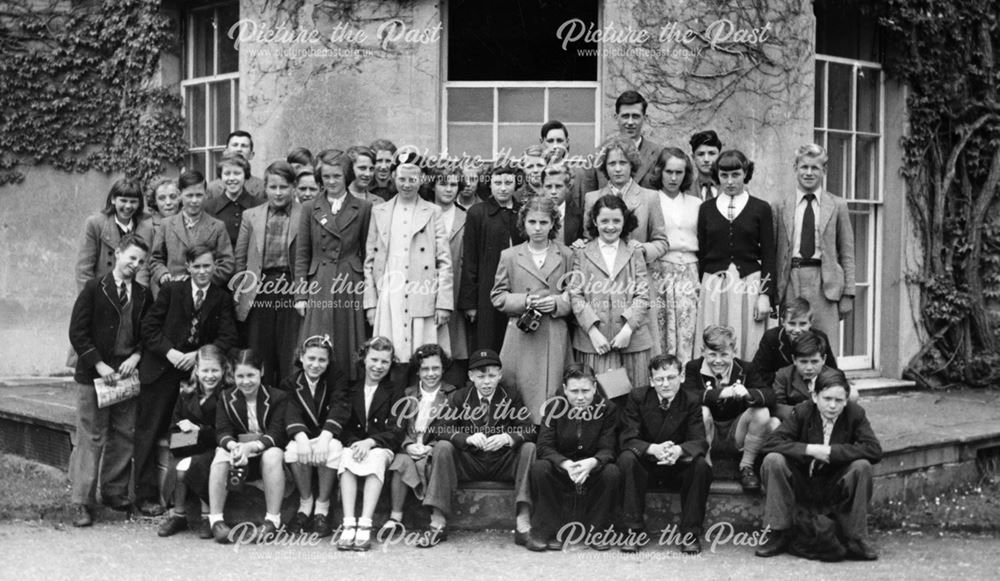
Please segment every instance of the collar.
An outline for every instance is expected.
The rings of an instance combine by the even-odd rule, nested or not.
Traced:
[[[180,214],[182,218],[184,226],[187,228],[192,228],[196,226],[200,221],[204,213],[205,212],[200,212],[196,218],[192,218],[186,213],[182,211]]]
[[[566,202],[565,200],[558,206],[557,207],[559,212],[561,216],[565,216],[566,208]]]
[[[608,250],[612,250],[617,251],[621,243],[620,239],[614,243],[609,244],[604,242],[601,238],[597,238],[599,249],[603,251]]]
[[[637,150],[641,149],[644,137],[640,134],[638,138],[634,140],[634,144],[635,144]]]
[[[724,192],[720,191],[718,197],[721,198],[727,202],[726,198],[731,198],[734,203],[738,200],[749,199],[749,193],[745,188],[741,193],[734,196],[730,196]]]
[[[428,398],[432,398],[436,397],[441,390],[441,384],[439,383],[437,387],[433,390],[426,390],[421,381],[419,388],[418,388],[421,399]]]
[[[118,228],[125,232],[125,234],[131,233],[132,229],[132,225],[133,221],[131,219],[128,224],[124,224],[119,221],[116,214],[114,220]]]
[[[703,359],[703,361],[700,370],[701,375],[708,377],[716,378],[716,376],[707,363],[707,359]],[[728,372],[723,375],[724,381],[728,382],[731,380],[733,372],[735,365],[735,360],[734,363],[730,365]]]
[[[114,270],[111,272],[115,287],[116,290],[120,288],[122,283],[126,283],[126,287],[128,288],[132,285],[128,284],[132,281],[127,281],[118,277]]]
[[[192,291],[193,294],[197,292],[198,290],[202,290],[205,294],[207,297],[207,294],[210,284],[205,286],[206,287],[200,287],[194,282],[193,278],[190,279],[191,283]]]
[[[281,207],[275,207],[268,203],[268,214],[278,214],[289,215],[291,205],[291,201],[285,205]]]
[[[630,177],[629,181],[620,188],[617,188],[609,183],[608,186],[612,194],[621,197],[625,192],[629,190],[634,180]]]
[[[839,418],[843,411],[836,416],[831,420],[826,419],[820,412],[821,425],[825,426],[834,426]]]
[[[797,204],[802,202],[807,194],[802,190],[797,188],[796,192],[796,196]],[[818,204],[821,199],[821,188],[819,188],[812,194],[815,196],[815,200]]]

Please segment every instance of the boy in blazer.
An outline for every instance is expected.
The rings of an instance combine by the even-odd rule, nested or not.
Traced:
[[[766,454],[761,470],[766,497],[763,523],[771,529],[766,543],[756,550],[757,556],[770,557],[784,552],[787,548],[795,505],[809,502],[822,506],[834,505],[835,517],[843,534],[848,559],[875,560],[878,554],[867,542],[867,511],[873,488],[873,465],[882,459],[882,450],[862,407],[849,400],[850,386],[842,371],[826,368],[816,380],[816,388],[811,400],[799,404],[790,418],[771,434],[761,452]]]
[[[811,304],[815,326],[826,333],[834,344],[839,344],[839,320],[852,311],[855,292],[855,262],[854,235],[850,220],[847,202],[842,198],[822,190],[828,154],[822,146],[811,144],[800,147],[795,157],[795,168],[798,186],[794,195],[787,196],[777,204],[775,215],[777,239],[777,284],[778,300],[783,302],[788,297],[803,297]]]
[[[194,364],[198,348],[211,342],[224,352],[236,345],[237,339],[231,294],[212,282],[216,268],[214,251],[205,246],[194,246],[185,253],[189,279],[169,282],[162,287],[156,301],[143,320],[142,335],[147,355],[141,362],[139,376],[142,385],[138,400],[138,416],[135,440],[136,500],[142,513],[152,516],[162,514],[163,509],[159,502],[159,490],[155,454],[157,440],[167,432],[171,413],[177,399],[180,382],[188,376]]]
[[[808,331],[797,336],[793,344],[793,364],[779,369],[772,383],[776,398],[775,417],[782,422],[789,420],[795,406],[812,398],[817,377],[827,369],[837,369],[826,364],[827,357],[823,354],[828,348],[825,339],[816,333]],[[857,391],[851,391],[849,400],[857,401]]]
[[[559,211],[561,220],[560,229],[556,237],[558,241],[568,247],[572,246],[574,242],[585,238],[583,218],[583,212],[579,205],[570,197],[572,176],[567,166],[561,163],[545,167],[543,174],[543,190],[553,201]]]
[[[710,449],[715,442],[734,445],[742,454],[739,466],[741,484],[745,491],[759,491],[760,481],[755,472],[754,465],[764,439],[773,427],[769,410],[775,403],[775,396],[771,387],[762,381],[753,364],[735,357],[737,350],[735,332],[731,327],[711,326],[703,334],[703,356],[688,362],[685,368],[685,378],[682,388],[690,393],[701,405]]]
[[[793,364],[794,354],[793,345],[797,338],[807,332],[811,332],[823,341],[825,346],[825,365],[836,369],[838,366],[830,345],[829,338],[824,332],[812,326],[812,315],[810,303],[801,296],[786,300],[782,308],[781,324],[765,332],[761,339],[753,360],[755,366],[763,381],[769,385],[773,384],[777,370]]]
[[[130,506],[128,488],[136,414],[136,399],[130,399],[102,409],[98,408],[94,380],[100,376],[107,384],[133,373],[141,360],[142,319],[153,300],[150,291],[134,280],[148,254],[148,245],[140,236],[128,235],[120,239],[114,255],[115,267],[102,277],[89,280],[85,283],[73,307],[69,331],[70,343],[78,356],[74,378],[78,385],[76,436],[69,467],[74,527],[90,526],[93,522],[91,508],[99,476],[103,501],[113,508],[127,510]]]
[[[525,545],[530,527],[531,499],[528,480],[531,465],[535,458],[534,432],[529,413],[517,392],[499,385],[502,374],[501,362],[497,352],[487,349],[480,349],[471,354],[468,374],[471,384],[452,393],[443,415],[445,419],[444,436],[434,444],[431,469],[423,504],[431,508],[431,530],[418,542],[418,547],[425,548],[436,546],[447,539],[446,519],[451,513],[453,493],[460,481],[481,480],[514,482],[517,510],[517,529],[515,543]]]
[[[682,512],[680,527],[682,552],[690,554],[701,553],[700,540],[710,486],[713,479],[712,467],[706,461],[708,446],[700,403],[692,394],[681,389],[684,375],[682,362],[673,355],[658,355],[649,362],[651,385],[635,390],[628,397],[622,422],[621,451],[617,459],[623,481],[623,525],[638,533],[644,532],[645,495],[651,479],[654,484],[679,486]],[[622,552],[637,552],[644,543],[639,539],[622,546]]]
[[[236,321],[246,322],[244,339],[264,360],[264,384],[274,387],[293,372],[293,353],[298,340],[300,318],[294,307],[294,296],[291,291],[297,279],[295,265],[297,232],[301,217],[301,205],[295,200],[293,190],[295,175],[290,165],[280,160],[270,165],[264,173],[265,188],[268,200],[266,204],[252,208],[245,213],[241,222],[235,250],[236,274],[229,286],[234,292]]]

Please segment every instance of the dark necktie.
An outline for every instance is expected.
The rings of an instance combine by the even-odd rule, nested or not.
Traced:
[[[123,308],[127,305],[128,301],[128,295],[126,283],[124,281],[120,284],[119,291],[119,305]]]
[[[194,312],[192,317],[190,331],[188,339],[188,344],[192,346],[198,346],[199,320],[199,313],[204,301],[204,292],[202,289],[198,289],[195,295],[194,308]]]
[[[812,206],[815,199],[815,195],[810,193],[805,195],[806,207],[803,215],[800,246],[800,257],[804,259],[811,259],[815,253],[815,214]]]
[[[196,312],[199,311],[203,304],[204,300],[204,292],[202,289],[198,289],[196,292],[194,304],[194,308]]]
[[[660,410],[666,412],[669,408],[671,401],[672,400],[661,400],[659,406]]]
[[[702,184],[701,189],[701,194],[702,200],[707,200],[711,199],[711,186],[708,184]]]

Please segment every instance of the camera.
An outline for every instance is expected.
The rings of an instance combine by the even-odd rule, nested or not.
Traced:
[[[246,464],[241,466],[230,466],[227,477],[227,490],[234,492],[239,492],[243,490],[247,475],[247,468]]]
[[[516,325],[522,332],[529,333],[537,331],[540,326],[543,314],[533,308],[529,308],[516,320]]]

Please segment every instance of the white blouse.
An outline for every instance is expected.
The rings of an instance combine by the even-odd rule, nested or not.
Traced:
[[[699,209],[702,202],[698,197],[683,193],[679,193],[675,198],[671,198],[661,191],[659,195],[660,205],[666,227],[666,231],[670,250],[660,259],[666,262],[677,264],[687,264],[697,262],[698,241],[697,236],[697,224]]]

